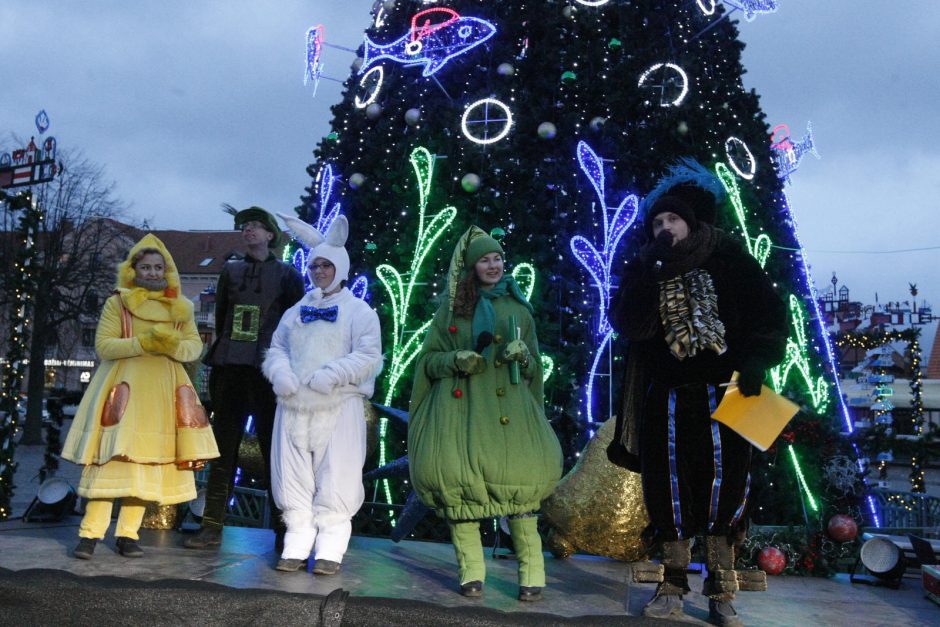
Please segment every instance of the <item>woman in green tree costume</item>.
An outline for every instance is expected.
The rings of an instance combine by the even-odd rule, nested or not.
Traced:
[[[540,600],[545,581],[543,555],[535,513],[561,477],[562,461],[561,447],[544,413],[542,369],[531,306],[512,277],[504,275],[502,246],[478,227],[471,227],[461,238],[451,259],[447,298],[437,312],[418,358],[412,397],[408,444],[412,483],[420,499],[448,521],[458,561],[461,593],[475,598],[482,595],[485,569],[479,519],[507,516],[519,567],[519,600],[528,601]]]

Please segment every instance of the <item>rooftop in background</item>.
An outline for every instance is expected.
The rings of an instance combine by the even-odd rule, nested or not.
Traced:
[[[244,255],[245,248],[240,231],[197,231],[153,230],[153,234],[163,241],[172,255],[181,275],[190,274],[219,274],[226,261],[234,255]]]

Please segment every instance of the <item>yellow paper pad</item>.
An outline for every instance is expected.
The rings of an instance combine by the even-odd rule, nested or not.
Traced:
[[[736,384],[731,383],[712,417],[732,429],[760,450],[765,451],[772,445],[790,420],[799,410],[799,406],[788,399],[779,395],[766,386],[762,386],[761,394],[757,396],[745,397],[740,394]]]

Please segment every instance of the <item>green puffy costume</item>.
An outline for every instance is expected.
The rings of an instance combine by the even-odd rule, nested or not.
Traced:
[[[542,371],[533,319],[527,308],[509,294],[493,301],[496,320],[494,343],[482,352],[488,363],[485,372],[461,378],[454,362],[458,350],[474,350],[470,320],[454,317],[446,303],[438,310],[418,359],[411,402],[408,447],[413,487],[422,501],[448,520],[469,520],[535,511],[554,488],[561,475],[562,459],[559,443],[544,414]],[[520,333],[532,356],[519,384],[510,384],[510,365],[497,359],[510,336],[509,318],[515,316]]]
[[[544,414],[542,370],[534,322],[528,304],[508,275],[494,290],[506,293],[491,299],[493,344],[481,352],[487,363],[483,372],[463,377],[456,366],[457,351],[474,351],[477,340],[471,319],[456,317],[452,310],[453,296],[443,303],[436,314],[418,357],[411,401],[408,446],[412,484],[421,500],[449,521],[461,568],[461,581],[482,580],[482,549],[479,550],[479,564],[469,564],[462,558],[461,537],[473,534],[455,529],[454,523],[493,517],[527,514],[539,510],[541,501],[551,494],[562,473],[562,454],[558,440]],[[483,237],[501,254],[498,244],[474,226],[461,240],[451,265],[451,293],[465,266],[472,273],[473,263],[489,249],[475,257],[484,241],[468,251],[470,241]],[[520,365],[520,380],[516,385],[510,382],[511,365],[500,360],[511,335],[510,317],[514,317],[520,334],[531,355],[525,368]],[[520,584],[544,586],[544,571],[539,561],[531,580],[520,568]],[[534,534],[535,517],[529,517],[530,525]],[[475,547],[469,547],[474,557],[478,551]],[[460,264],[465,255],[473,259]]]

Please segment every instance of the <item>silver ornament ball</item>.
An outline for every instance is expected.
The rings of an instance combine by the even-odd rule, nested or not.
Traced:
[[[509,63],[501,63],[497,68],[497,73],[501,76],[509,77],[515,75],[515,69],[513,65]]]
[[[590,127],[594,131],[599,131],[603,127],[607,120],[605,117],[598,116],[591,119],[589,123]]]
[[[480,177],[474,173],[468,173],[461,179],[461,185],[465,192],[469,193],[473,193],[479,190],[481,183]]]
[[[372,120],[376,120],[382,115],[383,109],[381,105],[377,103],[373,103],[368,105],[365,111],[368,119]]]
[[[358,189],[365,183],[366,177],[361,173],[358,172],[351,175],[348,182],[350,189]]]
[[[411,108],[406,111],[404,115],[404,119],[409,126],[415,126],[420,121],[421,117],[421,113],[420,109],[415,108]]]
[[[538,127],[537,132],[539,137],[543,139],[552,139],[556,136],[557,132],[557,128],[553,123],[549,122],[542,122]]]

